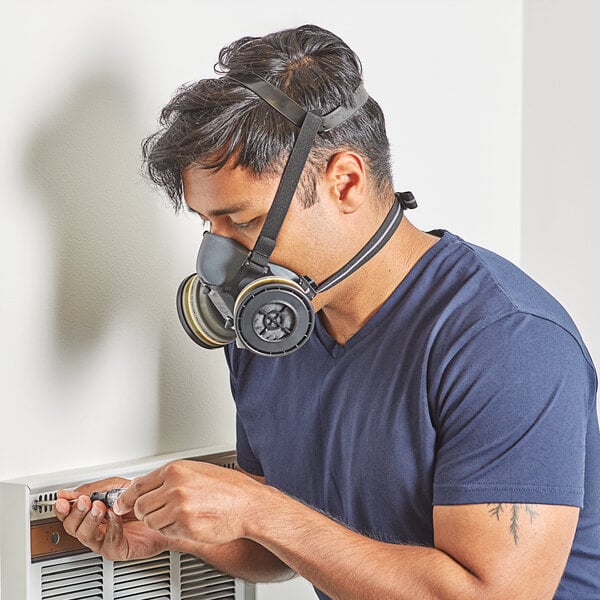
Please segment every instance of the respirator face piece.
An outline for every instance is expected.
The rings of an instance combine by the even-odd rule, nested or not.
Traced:
[[[311,301],[317,293],[324,291],[346,278],[376,254],[388,241],[401,222],[403,209],[417,207],[411,192],[397,193],[394,204],[382,224],[365,246],[347,263],[318,286],[309,276],[300,276],[285,267],[269,262],[279,233],[316,135],[341,123],[362,107],[369,97],[361,84],[355,91],[352,106],[341,106],[325,115],[303,109],[278,88],[254,74],[227,76],[254,92],[275,110],[300,128],[271,207],[254,247],[251,251],[233,240],[210,232],[204,234],[197,257],[196,272],[181,283],[177,295],[177,312],[183,327],[194,342],[206,349],[222,347],[234,341],[241,347],[263,356],[284,356],[299,349],[308,341],[315,324],[315,314]]]
[[[185,330],[196,343],[206,348],[216,348],[237,340],[238,344],[259,354],[270,356],[285,355],[301,347],[309,337],[314,327],[315,315],[310,298],[315,295],[310,291],[308,282],[284,267],[269,262],[264,274],[258,275],[247,263],[251,253],[240,244],[229,238],[206,232],[198,252],[197,273],[184,280],[179,287],[177,298],[178,313]]]

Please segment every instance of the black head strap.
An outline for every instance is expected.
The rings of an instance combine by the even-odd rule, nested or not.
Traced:
[[[226,76],[252,91],[283,116],[296,126],[301,127],[307,111],[281,90],[266,80],[254,74],[228,75]],[[361,82],[354,93],[351,106],[340,106],[323,116],[323,121],[319,132],[327,131],[337,126],[350,117],[366,103],[369,96]]]
[[[307,111],[281,90],[255,74],[233,75],[226,76],[249,89],[287,119],[300,128],[299,132],[282,175],[275,197],[257,241],[248,258],[246,265],[253,270],[262,273],[267,271],[269,260],[276,244],[276,240],[288,210],[316,136],[320,132],[325,131],[340,124],[351,116],[365,104],[369,97],[362,84],[355,90],[352,107],[338,107],[323,117],[318,111]]]
[[[283,172],[276,194],[261,231],[253,249],[248,258],[247,266],[259,272],[266,272],[270,257],[275,247],[277,237],[281,228],[302,173],[305,164],[317,134],[322,123],[322,117],[312,112],[307,112],[302,125]]]

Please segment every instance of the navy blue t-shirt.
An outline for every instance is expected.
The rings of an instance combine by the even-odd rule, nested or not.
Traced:
[[[343,345],[336,343],[317,319],[315,332],[302,349],[284,358],[261,357],[230,344],[226,350],[237,413],[237,449],[239,466],[253,474],[264,475],[268,483],[330,515],[362,534],[387,542],[433,546],[432,506],[476,503],[555,504],[582,507],[573,548],[556,599],[600,599],[600,438],[596,409],[597,377],[589,354],[569,315],[547,292],[507,260],[464,241],[450,233],[438,231],[439,241],[424,255],[373,317]]]

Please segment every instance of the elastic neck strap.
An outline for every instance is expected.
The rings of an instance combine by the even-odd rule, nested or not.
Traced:
[[[398,227],[403,217],[404,203],[397,192],[393,205],[382,224],[365,245],[352,259],[336,272],[316,287],[312,285],[310,286],[313,290],[315,294],[326,291],[353,273],[375,255],[380,249],[384,247]]]
[[[310,152],[317,134],[338,125],[351,116],[365,104],[369,97],[362,84],[355,90],[352,107],[341,106],[322,117],[318,111],[307,111],[281,90],[267,81],[253,74],[226,76],[251,90],[270,106],[294,124],[301,127],[282,175],[275,197],[257,241],[247,260],[247,267],[262,274],[267,271],[269,260],[276,244],[276,240],[288,210]]]

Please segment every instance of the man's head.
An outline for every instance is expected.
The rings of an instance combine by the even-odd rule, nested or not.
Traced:
[[[143,145],[143,155],[147,173],[151,180],[166,191],[176,209],[181,208],[183,196],[183,174],[190,166],[217,171],[226,165],[230,169],[241,168],[254,175],[272,177],[281,173],[299,130],[252,92],[228,77],[215,79],[206,79],[182,87],[161,113],[161,129],[146,139]],[[362,77],[360,61],[353,51],[337,36],[312,24],[260,37],[245,37],[222,49],[215,69],[217,73],[236,75],[254,73],[278,87],[305,109],[319,109],[326,113],[341,105],[349,106]],[[354,151],[365,163],[367,178],[373,196],[391,198],[392,189],[389,150],[383,115],[379,106],[372,98],[345,123],[318,135],[299,186],[299,196],[303,207],[311,206],[316,200],[316,185],[333,155],[342,150]]]

